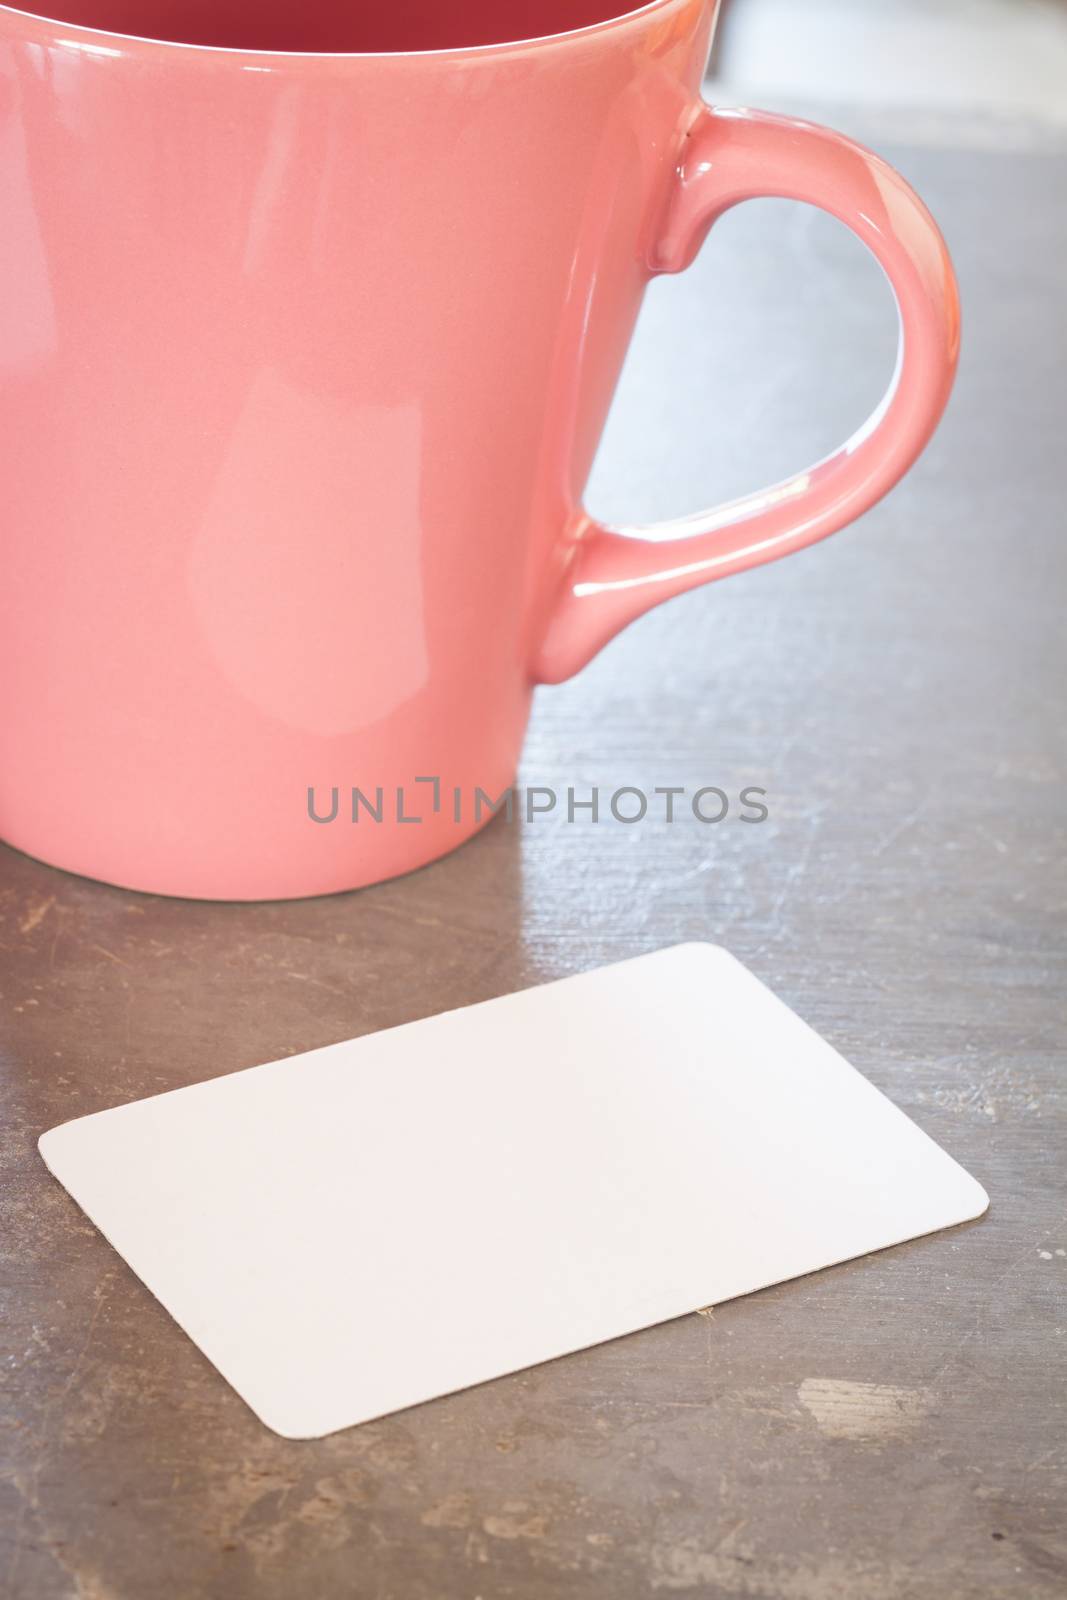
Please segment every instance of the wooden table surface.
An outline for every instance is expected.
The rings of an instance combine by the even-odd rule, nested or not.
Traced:
[[[942,219],[961,273],[967,327],[960,386],[940,435],[908,482],[855,528],[796,558],[678,601],[632,629],[574,682],[539,694],[522,777],[525,784],[766,787],[765,824],[498,822],[461,852],[405,880],[346,896],[292,904],[208,905],[142,897],[70,877],[0,847],[0,1099],[3,1117],[1,1593],[18,1600],[550,1600],[631,1600],[657,1593],[798,1600],[1062,1596],[1067,1590],[1063,1406],[1067,1226],[1061,1081],[1064,982],[1065,372],[1063,155],[904,146],[890,151]],[[691,938],[721,940],[977,1176],[993,1197],[987,1219],[317,1442],[285,1442],[260,1425],[47,1175],[35,1139],[56,1121]],[[878,273],[841,229],[801,209],[769,202],[726,217],[693,273],[652,293],[590,494],[595,510],[635,518],[680,511],[800,467],[863,417],[890,364],[893,319]]]

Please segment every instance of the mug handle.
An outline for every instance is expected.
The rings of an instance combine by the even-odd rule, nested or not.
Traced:
[[[808,122],[746,109],[715,109],[701,104],[683,142],[663,226],[649,262],[650,274],[679,271],[691,263],[713,221],[742,200],[770,196],[810,202],[845,222],[879,260],[896,297],[901,332],[895,371],[881,404],[842,447],[803,473],[714,509],[647,527],[606,527],[580,509],[573,522],[566,574],[533,669],[537,682],[556,683],[572,675],[629,622],[661,602],[699,585],[787,555],[840,529],[876,502],[898,481],[926,445],[950,393],[958,357],[960,321],[956,280],[944,240],[925,206],[901,176],[881,159],[840,134]]]

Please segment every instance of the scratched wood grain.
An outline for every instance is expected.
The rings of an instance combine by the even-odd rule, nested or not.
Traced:
[[[942,218],[963,278],[967,336],[959,390],[939,438],[908,482],[853,530],[791,561],[676,602],[632,629],[575,682],[539,695],[522,779],[534,785],[767,788],[767,822],[497,823],[461,853],[400,883],[318,902],[244,907],[179,903],[107,890],[0,849],[0,1094],[3,1114],[1,1583],[11,1600],[341,1600],[635,1600],[653,1593],[800,1600],[1062,1596],[1065,1590],[1063,1378],[1067,1231],[1063,1150],[1065,532],[1062,471],[1067,337],[1063,296],[1065,158],[901,149],[893,154]],[[284,1442],[261,1427],[48,1177],[34,1150],[39,1131],[74,1115],[693,937],[722,940],[978,1176],[993,1196],[986,1221],[721,1307],[318,1443]],[[891,311],[876,272],[839,228],[799,209],[768,203],[725,218],[693,274],[652,295],[590,494],[597,510],[634,519],[682,510],[797,468],[835,443],[876,398],[892,347]]]

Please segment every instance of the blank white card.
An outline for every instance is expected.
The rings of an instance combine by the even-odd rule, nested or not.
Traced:
[[[264,1423],[286,1437],[312,1438],[976,1216],[988,1206],[982,1187],[730,955],[715,945],[685,944],[613,966],[84,1117],[47,1132],[39,1143],[45,1162],[101,1231]]]

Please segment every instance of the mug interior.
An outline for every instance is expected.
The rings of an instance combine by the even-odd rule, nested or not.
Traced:
[[[624,0],[54,0],[45,13],[51,20],[137,38],[241,50],[307,53],[396,53],[468,48],[539,38],[574,31],[646,8],[647,2],[627,5]],[[15,5],[14,9],[33,11],[36,7]]]

